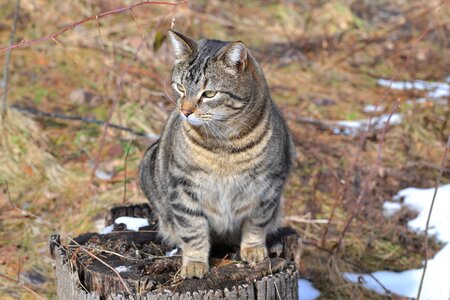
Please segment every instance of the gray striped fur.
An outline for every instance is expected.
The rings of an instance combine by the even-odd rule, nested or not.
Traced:
[[[170,115],[159,140],[148,148],[141,162],[139,173],[141,188],[158,214],[160,234],[169,242],[183,249],[183,264],[180,274],[183,278],[192,277],[202,277],[208,270],[208,260],[210,245],[215,242],[240,243],[242,260],[253,263],[263,260],[267,255],[265,244],[267,234],[277,229],[281,206],[281,194],[290,168],[293,155],[293,147],[286,124],[272,100],[261,68],[249,51],[241,42],[227,42],[205,39],[196,41],[170,30],[169,35],[176,56],[172,76],[173,87],[177,98],[177,108]]]

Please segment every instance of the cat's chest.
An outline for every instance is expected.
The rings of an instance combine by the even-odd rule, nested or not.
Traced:
[[[240,222],[249,215],[255,202],[254,195],[251,195],[249,191],[252,189],[251,184],[244,176],[222,177],[206,176],[201,180],[203,181],[202,188],[199,199],[202,203],[203,211],[208,218],[213,229],[217,232],[233,231],[236,227],[240,226]]]

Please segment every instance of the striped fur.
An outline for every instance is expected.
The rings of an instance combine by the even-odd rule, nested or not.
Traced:
[[[180,273],[182,277],[202,277],[208,270],[208,257],[211,243],[217,242],[240,243],[242,259],[250,263],[258,262],[267,256],[265,242],[267,234],[276,230],[281,208],[281,195],[291,164],[293,149],[288,129],[280,113],[272,101],[262,70],[247,48],[240,42],[233,43],[213,40],[195,41],[171,30],[169,35],[175,50],[176,58],[172,75],[173,86],[177,97],[177,109],[172,112],[158,141],[148,148],[140,165],[139,174],[141,187],[158,214],[160,234],[168,241],[183,248],[183,265]]]

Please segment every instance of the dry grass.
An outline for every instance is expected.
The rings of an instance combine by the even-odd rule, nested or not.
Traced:
[[[274,99],[285,114],[296,142],[298,158],[285,192],[285,215],[294,217],[288,222],[302,233],[306,243],[300,273],[310,279],[323,292],[322,299],[351,298],[382,298],[345,281],[340,276],[342,271],[400,270],[420,265],[423,238],[409,233],[404,223],[414,215],[406,210],[387,221],[381,214],[381,204],[400,189],[409,186],[431,187],[438,172],[437,166],[449,134],[450,105],[439,105],[431,100],[421,104],[407,104],[406,100],[425,95],[420,92],[387,90],[376,85],[376,78],[441,80],[448,75],[450,51],[447,46],[449,7],[442,1],[332,1],[320,2],[311,0],[298,3],[283,1],[245,1],[238,3],[230,1],[193,1],[177,8],[146,6],[102,19],[84,24],[58,38],[61,45],[50,41],[12,52],[9,103],[31,106],[46,111],[56,111],[106,120],[115,100],[118,104],[112,116],[111,122],[158,134],[172,105],[165,95],[170,83],[171,50],[165,39],[167,30],[174,21],[175,28],[192,36],[244,41],[262,64]],[[94,223],[102,218],[106,208],[123,200],[124,162],[130,134],[108,129],[104,147],[100,149],[99,142],[104,128],[95,125],[46,119],[36,119],[10,110],[0,124],[0,180],[8,180],[15,203],[51,221],[73,235],[96,229]],[[55,287],[46,243],[52,230],[13,211],[2,193],[0,200],[0,272],[15,277],[21,260],[21,280],[46,297],[54,296]],[[381,165],[337,256],[331,254],[336,243],[377,154],[377,135],[369,135],[361,150],[359,137],[339,136],[296,121],[296,117],[311,117],[324,120],[351,120],[369,117],[363,111],[364,104],[381,104],[387,109],[399,98],[404,123],[387,131]],[[103,1],[56,1],[35,0],[23,2],[16,40],[37,38],[55,32],[63,26],[101,12],[133,3],[125,0]],[[127,202],[146,201],[137,186],[136,170],[143,151],[151,141],[136,137],[130,148],[127,166]],[[13,3],[0,4],[0,40],[6,42],[12,18]],[[9,283],[0,283],[1,298],[31,298],[28,293]],[[321,241],[326,223],[294,220],[327,220],[334,202],[342,196],[343,201],[338,206],[324,245]],[[100,158],[99,169],[114,174],[111,180],[89,179],[96,156]],[[123,78],[123,88],[115,96],[116,82],[129,66]],[[142,32],[148,39],[143,48],[137,51],[142,41]],[[76,97],[74,90],[83,90],[85,96]],[[444,173],[443,182],[450,181],[449,171]],[[431,248],[435,252],[440,246],[432,242]],[[360,159],[352,169],[355,156]]]

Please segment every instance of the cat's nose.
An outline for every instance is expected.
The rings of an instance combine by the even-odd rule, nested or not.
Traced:
[[[181,105],[181,112],[187,117],[193,113],[194,111],[195,105],[190,101],[183,101]]]
[[[193,111],[189,109],[182,109],[181,112],[187,117],[193,113]]]

